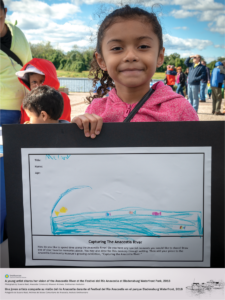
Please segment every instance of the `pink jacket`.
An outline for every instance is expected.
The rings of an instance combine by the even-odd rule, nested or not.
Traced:
[[[155,91],[151,96],[140,109],[133,118],[130,122],[157,122],[180,121],[199,121],[198,116],[194,109],[188,101],[182,96],[172,91],[171,87],[163,85],[163,82],[156,82],[152,87]],[[95,114],[102,117],[104,122],[123,122],[130,112],[136,105],[138,103],[131,104],[131,105],[124,102],[118,97],[115,89],[112,89],[109,93],[108,97],[94,99],[91,104],[87,108],[85,112],[91,114]]]
[[[179,85],[180,81],[180,74],[177,74],[176,80],[176,84],[177,82]]]

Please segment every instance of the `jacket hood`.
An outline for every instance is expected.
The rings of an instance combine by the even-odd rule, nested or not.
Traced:
[[[222,66],[223,66],[222,62],[218,61],[220,62],[215,63],[215,67]]]
[[[151,97],[151,101],[147,104],[146,102],[145,107],[147,106],[151,107],[151,108],[155,106],[156,107],[164,102],[166,102],[172,100],[176,98],[180,98],[183,99],[183,96],[174,92],[169,86],[165,86],[163,82],[161,81],[157,81],[152,87],[153,90],[155,90]],[[109,92],[109,96],[108,97],[111,101],[115,103],[116,102],[120,103],[120,102],[124,103],[117,95],[116,89],[114,88]],[[134,103],[136,104],[131,104],[134,106],[138,103]]]
[[[155,91],[150,97],[138,111],[130,122],[160,122],[183,121],[199,121],[198,117],[194,109],[188,101],[182,96],[174,92],[169,86],[165,86],[162,82],[156,82],[152,87]],[[119,98],[114,87],[109,93],[109,97],[99,98],[95,98],[87,108],[85,113],[96,114],[102,117],[104,122],[123,122],[124,120],[137,104],[138,103],[129,104],[124,102]]]
[[[20,71],[22,71],[26,70],[27,66],[30,65],[34,66],[36,68],[45,74],[45,80],[43,84],[43,85],[47,85],[58,90],[60,84],[57,78],[56,68],[55,67],[52,62],[51,62],[47,60],[38,58],[34,58],[26,64],[23,67]],[[28,82],[20,78],[18,78],[21,83],[30,91],[30,86]]]

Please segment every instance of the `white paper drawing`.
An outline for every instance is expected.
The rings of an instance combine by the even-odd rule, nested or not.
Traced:
[[[95,238],[97,243],[110,243],[110,239],[114,239],[112,243],[138,240],[144,246],[151,245],[163,249],[164,244],[175,249],[182,245],[186,253],[182,249],[175,260],[175,253],[165,260],[167,253],[152,253],[152,258],[148,255],[139,255],[138,259],[149,260],[148,264],[171,265],[173,260],[177,264],[186,265],[186,261],[192,262],[192,266],[209,264],[210,225],[206,225],[205,218],[210,216],[210,170],[211,148],[132,148],[86,149],[43,149],[22,149],[24,200],[24,210],[30,213],[30,217],[25,220],[25,234],[27,243],[27,262],[32,265],[44,258],[51,264],[66,265],[71,257],[55,252],[57,260],[63,256],[61,263],[52,262],[52,252],[40,252],[47,240],[50,247],[71,246],[71,250],[77,242],[83,247],[90,246],[90,238]],[[106,255],[100,258],[91,253],[84,260],[91,260],[96,266],[96,259],[100,259],[105,266]],[[115,258],[108,253],[107,260],[111,260],[108,265],[112,265]],[[118,254],[117,258],[123,266],[123,256]],[[76,265],[75,258],[72,264]],[[132,266],[132,261],[127,264]],[[128,254],[126,258],[131,259]]]

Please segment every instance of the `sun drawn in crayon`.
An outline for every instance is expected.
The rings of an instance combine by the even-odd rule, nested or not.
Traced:
[[[60,213],[66,213],[68,209],[66,207],[62,207],[62,209],[61,207],[59,211],[55,211],[56,216],[59,216]]]

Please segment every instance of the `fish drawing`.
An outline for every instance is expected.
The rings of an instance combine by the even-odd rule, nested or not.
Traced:
[[[150,209],[145,207],[127,206],[123,207],[107,208],[104,210],[98,210],[96,206],[95,210],[88,211],[85,204],[84,207],[79,207],[79,212],[77,209],[76,201],[82,200],[85,195],[78,194],[79,197],[76,196],[77,191],[84,189],[83,193],[87,192],[91,195],[92,188],[88,186],[74,186],[61,193],[56,200],[51,210],[50,221],[51,231],[53,235],[61,235],[92,236],[92,235],[117,236],[125,238],[125,239],[129,236],[152,236],[156,237],[172,235],[179,236],[186,236],[197,235],[201,237],[203,236],[202,215],[202,211],[178,211],[158,210],[164,208],[154,208]]]
[[[157,215],[161,215],[161,212],[152,212],[152,215],[159,216]]]

